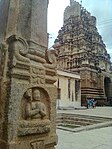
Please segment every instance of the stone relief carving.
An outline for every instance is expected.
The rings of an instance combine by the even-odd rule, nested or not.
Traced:
[[[56,57],[56,52],[53,50],[48,50],[50,51],[46,51],[45,57],[46,61],[45,65],[44,63],[43,65],[45,69],[46,75],[45,77],[46,81],[45,79],[46,83],[53,84],[55,81],[56,83],[56,77],[55,79],[56,73],[56,68],[57,64]]]
[[[16,65],[16,62],[19,61],[24,63],[28,63],[26,64],[30,63],[30,61],[26,56],[28,53],[28,45],[26,40],[20,37],[18,37],[15,35],[11,36],[7,39],[7,41],[11,47],[9,47],[11,51],[12,49],[16,52],[14,54],[15,58],[14,61],[14,65]],[[10,44],[11,43],[13,44]]]
[[[15,35],[12,36],[11,36],[7,39],[7,43],[9,52],[9,58],[11,61],[12,71],[13,76],[17,78],[18,77],[20,82],[21,80],[25,79],[24,78],[29,81],[29,88],[23,95],[23,97],[21,103],[21,108],[20,113],[22,113],[19,119],[18,120],[18,136],[23,136],[33,134],[38,134],[49,133],[51,128],[50,123],[50,106],[49,101],[50,103],[50,97],[47,91],[46,91],[44,87],[40,87],[40,86],[44,86],[46,82],[51,84],[55,82],[56,80],[54,76],[56,76],[56,69],[55,71],[56,65],[56,58],[55,55],[57,54],[50,51],[49,53],[47,50],[46,55],[42,54],[37,47],[33,46],[27,41],[22,38]],[[10,55],[12,58],[13,56],[13,60],[11,60]]]
[[[31,144],[31,148],[34,149],[44,149],[44,145],[43,141],[37,141],[29,143]]]
[[[40,95],[40,91],[37,89],[33,90],[31,94],[31,88],[30,91],[26,92],[27,94],[27,102],[25,107],[26,115],[26,119],[41,119],[45,118],[45,117],[47,113],[46,114],[46,109],[45,104],[41,102]],[[31,97],[32,95],[32,99],[28,98],[28,94],[30,93],[27,92],[30,92]]]
[[[18,127],[18,135],[20,136],[24,136],[30,134],[37,134],[48,133],[50,130],[50,112],[49,103],[48,103],[50,99],[49,98],[48,100],[49,96],[47,92],[44,88],[38,87],[28,89],[24,94],[23,97],[21,104],[21,116]]]
[[[27,53],[26,57],[33,61],[43,63],[45,63],[45,59],[44,59],[42,54],[40,53],[38,52],[40,51],[35,51],[38,49],[29,49],[28,54]]]
[[[33,67],[31,69],[31,73],[32,83],[35,84],[44,84],[45,82],[45,70],[41,68],[37,68]]]
[[[46,67],[52,69],[56,68],[57,64],[56,57],[57,54],[56,51],[48,50],[50,51],[46,51],[46,53],[45,58],[47,63],[43,65]]]
[[[7,39],[8,44],[10,45],[11,42],[11,51],[12,49],[16,52],[14,53],[15,59],[15,64],[13,65],[16,65],[16,61],[18,61],[26,63],[27,64],[32,62],[30,61],[41,62],[39,63],[43,63],[47,62],[45,60],[45,58],[41,52],[35,48],[31,48],[29,44],[26,40],[21,37],[19,37],[15,35],[11,36]]]
[[[34,41],[27,41],[21,37],[15,36],[17,35],[11,35],[7,40],[7,42],[9,46],[9,50],[10,52],[14,51],[13,66],[13,71],[12,71],[14,76],[17,77],[18,74],[21,74],[21,77],[20,75],[18,76],[22,78],[21,79],[25,78],[30,81],[32,85],[45,84],[46,82],[49,83],[54,83],[56,80],[57,79],[53,77],[56,76],[56,69],[55,69],[57,65],[56,56],[56,52],[52,51],[53,50],[47,51],[47,49],[45,54],[43,54],[40,50],[40,46],[35,43],[32,42]],[[11,54],[9,57],[10,61],[11,59]],[[37,64],[38,62],[38,66]],[[45,76],[46,74],[46,78]]]

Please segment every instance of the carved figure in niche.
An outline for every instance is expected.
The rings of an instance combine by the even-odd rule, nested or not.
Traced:
[[[45,104],[41,102],[40,95],[40,91],[37,89],[33,89],[35,90],[30,90],[30,93],[26,93],[31,95],[30,98],[27,98],[27,102],[25,107],[26,119],[41,119],[45,118],[46,114],[46,109]]]
[[[50,107],[49,102],[50,98],[48,92],[44,88],[40,87],[35,87],[28,89],[24,94],[21,103],[21,118],[18,122],[18,136],[23,136],[31,134],[39,134],[48,133],[50,130]],[[38,143],[36,143],[36,146],[38,146]],[[35,147],[35,142],[34,145]]]

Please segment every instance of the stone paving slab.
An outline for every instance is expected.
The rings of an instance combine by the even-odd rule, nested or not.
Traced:
[[[58,145],[55,147],[58,149],[112,149],[112,127],[107,127],[103,128],[97,129],[86,131],[75,133],[61,130],[57,129],[58,139]]]

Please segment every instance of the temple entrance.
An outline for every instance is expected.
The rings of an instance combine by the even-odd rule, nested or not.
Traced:
[[[104,81],[104,85],[105,95],[107,98],[107,102],[108,100],[111,96],[110,94],[111,90],[110,87],[111,83],[111,79],[109,77],[105,77]]]

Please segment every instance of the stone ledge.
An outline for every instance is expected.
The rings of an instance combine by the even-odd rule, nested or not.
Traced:
[[[61,126],[57,126],[57,129],[65,130],[66,131],[75,132],[86,131],[90,130],[95,129],[106,127],[112,126],[112,121],[108,122],[107,122],[96,124],[91,125],[87,126],[83,126],[76,128],[72,129],[74,128],[70,129],[72,128],[67,128],[66,126],[66,128]]]

